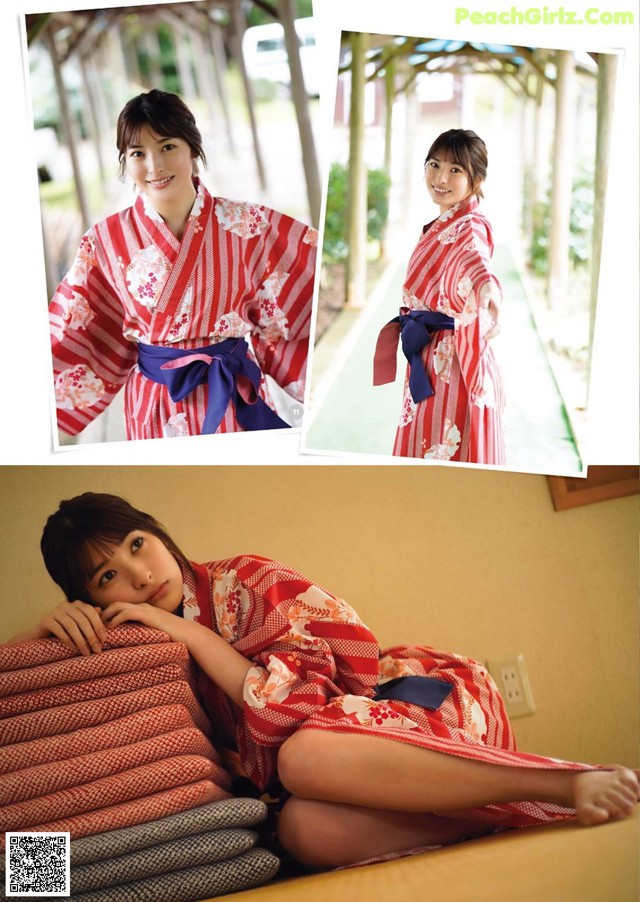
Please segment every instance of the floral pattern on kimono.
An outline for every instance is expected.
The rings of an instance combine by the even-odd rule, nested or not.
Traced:
[[[167,280],[171,267],[169,262],[156,246],[151,245],[142,249],[139,253],[135,254],[126,270],[127,276],[127,286],[130,293],[135,300],[152,310],[156,307]]]
[[[445,419],[443,438],[443,442],[432,445],[424,451],[423,457],[436,460],[447,461],[451,459],[455,454],[460,444],[461,438],[460,432],[457,426],[450,419]],[[422,444],[426,444],[425,439]]]
[[[58,428],[71,435],[80,432],[107,407],[121,387],[125,387],[124,403],[127,438],[136,439],[200,435],[207,408],[208,385],[198,385],[183,401],[173,401],[166,386],[146,379],[136,366],[139,344],[195,349],[230,338],[245,338],[249,356],[262,371],[259,392],[263,402],[275,409],[264,375],[268,375],[299,402],[304,392],[315,269],[315,231],[290,217],[260,205],[212,197],[197,179],[196,197],[181,240],[177,239],[143,193],[131,207],[96,224],[82,239],[76,258],[49,304],[54,377],[61,402],[58,406]],[[230,401],[217,432],[243,431]]]
[[[55,381],[55,389],[56,403],[60,408],[68,410],[87,408],[103,397],[106,392],[106,386],[89,367],[80,365],[64,370]]]
[[[454,318],[454,330],[437,330],[421,355],[434,394],[416,404],[411,399],[407,371],[400,419],[393,450],[394,455],[501,465],[506,461],[503,424],[504,392],[500,369],[486,335],[495,323],[487,310],[479,304],[480,291],[487,282],[498,284],[491,267],[493,240],[490,225],[478,209],[478,199],[474,197],[449,209],[425,228],[409,262],[402,297],[402,305],[410,310],[432,310]]]
[[[575,770],[588,767],[518,752],[502,700],[486,668],[471,659],[426,646],[406,645],[381,650],[375,637],[348,603],[314,584],[293,569],[260,556],[246,555],[184,568],[185,587],[184,615],[221,634],[251,663],[245,681],[242,707],[235,704],[201,670],[199,676],[200,693],[219,732],[220,741],[238,750],[247,775],[261,789],[276,785],[278,751],[283,742],[299,729],[376,736],[479,761],[517,767]],[[451,684],[452,691],[436,711],[405,701],[373,698],[378,684],[406,675],[427,676]],[[505,826],[523,826],[571,815],[570,810],[546,803],[522,802],[475,809],[464,814]]]
[[[68,328],[75,331],[83,329],[87,327],[93,318],[93,314],[89,305],[82,296],[74,292],[67,300],[64,306],[64,321]]]
[[[216,322],[213,329],[209,335],[211,342],[222,341],[234,337],[244,337],[248,332],[248,324],[237,314],[233,312],[224,315]]]
[[[264,214],[263,208],[257,205],[248,203],[240,203],[224,200],[216,206],[216,215],[223,228],[245,238],[253,238],[259,236],[267,228],[268,222]]]

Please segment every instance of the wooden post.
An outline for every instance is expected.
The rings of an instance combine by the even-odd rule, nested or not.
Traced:
[[[321,185],[314,137],[310,119],[308,98],[305,86],[299,50],[299,42],[295,27],[293,0],[279,0],[279,7],[281,14],[291,79],[291,94],[294,106],[300,139],[302,158],[307,190],[307,194],[312,224],[317,228],[319,224],[321,203]]]
[[[172,17],[173,35],[177,69],[180,83],[180,92],[184,100],[188,103],[192,103],[194,99],[198,96],[196,85],[191,65],[191,56],[189,50],[189,39],[182,21],[176,22],[176,18]]]
[[[540,164],[542,155],[541,150],[542,113],[545,87],[544,79],[538,72],[533,75],[535,81],[535,87],[531,101],[532,107],[532,145],[530,183],[530,206],[529,229],[527,247],[531,250],[535,231],[539,216],[539,205],[542,200],[541,177],[541,168]]]
[[[618,60],[614,54],[599,53],[598,59],[597,102],[597,122],[594,197],[594,210],[590,304],[590,333],[589,348],[592,347],[599,282],[606,195],[607,179],[609,164],[615,88]]]
[[[225,79],[226,69],[226,57],[221,27],[217,23],[213,22],[210,15],[208,15],[208,32],[212,55],[215,83],[223,114],[226,130],[228,146],[231,153],[235,153],[235,147],[227,88]],[[210,2],[207,9],[211,8]]]
[[[91,226],[88,202],[82,179],[82,174],[78,154],[78,138],[74,120],[70,112],[60,64],[55,43],[55,37],[51,27],[46,29],[45,38],[52,62],[62,121],[66,135],[72,168],[76,195],[84,232]]]
[[[557,77],[551,201],[548,301],[551,308],[557,307],[566,298],[569,284],[569,243],[572,183],[573,139],[575,67],[572,51],[558,50],[556,54]]]
[[[367,233],[367,172],[364,154],[364,104],[365,82],[365,35],[361,33],[351,33],[352,60],[351,65],[350,132],[348,194],[348,247],[346,295],[347,307],[360,308],[364,307],[366,299],[366,255]]]
[[[106,193],[107,187],[104,161],[102,151],[102,138],[98,113],[86,58],[84,55],[80,55],[80,65],[85,98],[89,113],[88,119],[92,141],[96,155],[98,169],[102,191]]]
[[[158,34],[155,27],[149,28],[149,23],[142,33],[143,37],[143,44],[147,57],[148,66],[147,83],[147,89],[155,89],[164,90],[163,76],[159,60],[160,55]]]
[[[204,36],[199,27],[190,25],[189,29],[193,46],[199,85],[200,85],[200,96],[205,100],[208,110],[210,119],[213,125],[216,118],[215,95],[212,76],[212,61],[208,52],[208,33]]]
[[[235,54],[239,67],[244,90],[253,141],[255,161],[261,190],[266,191],[267,183],[260,145],[254,106],[253,90],[247,73],[242,50],[242,39],[246,25],[242,8],[242,0],[232,0],[230,8],[232,24],[232,31],[235,48]]]
[[[423,210],[425,206],[426,192],[424,181],[416,171],[416,160],[414,156],[416,127],[416,121],[418,113],[417,104],[417,99],[414,80],[410,80],[404,91],[404,150],[402,188],[402,200],[403,222],[413,224],[417,214],[417,207]],[[437,135],[434,134],[427,139],[429,143],[421,155],[423,160],[430,143]],[[422,191],[418,192],[418,185],[422,186]]]
[[[395,98],[395,65],[393,57],[389,54],[384,64],[385,68],[384,80],[385,92],[385,122],[384,145],[384,169],[389,177],[391,173],[391,158],[392,128],[393,106]]]

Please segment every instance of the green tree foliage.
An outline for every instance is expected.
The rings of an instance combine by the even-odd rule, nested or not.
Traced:
[[[347,233],[348,201],[348,167],[339,163],[333,163],[329,175],[328,194],[323,247],[323,255],[326,262],[335,263],[344,261],[348,255]],[[369,241],[382,241],[388,218],[388,200],[390,181],[388,176],[384,170],[372,169],[367,173],[367,237]]]
[[[247,22],[248,26],[252,26],[268,24],[274,21],[273,17],[269,15],[266,11],[253,4],[247,12]],[[312,0],[297,0],[295,7],[295,14],[296,18],[305,18],[313,16],[313,5]],[[316,1],[321,3],[321,0]],[[277,5],[273,3],[274,7]]]
[[[575,268],[584,266],[590,262],[594,211],[593,182],[593,173],[583,166],[572,185],[569,250],[571,263]],[[531,252],[531,261],[534,272],[542,276],[547,275],[549,264],[549,243],[551,212],[550,192],[540,204],[535,212],[535,223]]]

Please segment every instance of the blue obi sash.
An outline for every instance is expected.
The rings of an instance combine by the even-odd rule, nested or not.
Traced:
[[[209,384],[206,412],[202,430],[202,434],[211,434],[215,432],[223,418],[229,402],[233,402],[238,422],[247,431],[290,428],[264,401],[259,395],[261,371],[257,364],[247,356],[248,344],[243,338],[230,338],[219,343],[196,349],[185,349],[143,344],[138,344],[138,364],[140,372],[147,378],[157,383],[166,385],[172,400],[176,402],[181,401],[200,384]]]
[[[411,675],[393,679],[375,687],[374,699],[384,701],[393,699],[407,702],[421,706],[429,710],[437,710],[453,690],[453,685],[447,682],[430,677],[417,675]]]
[[[441,330],[454,330],[455,320],[445,314],[428,310],[408,310],[391,320],[380,330],[374,357],[374,385],[379,385],[394,381],[396,374],[396,360],[398,337],[401,336],[402,350],[410,366],[409,385],[412,398],[417,403],[432,396],[434,392],[426,373],[421,354],[424,347],[429,344],[434,333]]]

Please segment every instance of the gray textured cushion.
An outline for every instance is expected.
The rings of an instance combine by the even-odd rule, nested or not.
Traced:
[[[274,877],[279,867],[279,859],[264,849],[255,848],[239,856],[211,864],[178,871],[101,890],[72,896],[78,902],[192,902],[261,885]]]
[[[80,893],[156,876],[172,871],[190,868],[241,855],[255,845],[257,833],[242,829],[214,831],[183,838],[120,856],[73,867],[71,871],[71,888],[73,896]]]
[[[233,798],[208,804],[146,823],[72,840],[71,845],[71,873],[79,865],[95,861],[100,862],[112,857],[122,855],[172,840],[224,828],[237,828],[257,825],[265,819],[268,809],[262,801],[250,798]]]

